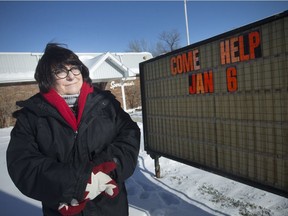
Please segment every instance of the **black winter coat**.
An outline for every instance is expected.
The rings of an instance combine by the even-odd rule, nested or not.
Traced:
[[[101,194],[93,200],[88,202],[83,212],[78,215],[109,216],[124,216],[128,215],[128,207],[127,194],[124,183],[125,180],[132,175],[136,166],[140,142],[140,130],[136,123],[132,121],[129,115],[122,110],[119,103],[111,93],[94,89],[94,92],[88,95],[81,121],[78,131],[74,131],[66,122],[54,107],[47,103],[39,93],[25,101],[16,103],[23,109],[17,111],[17,121],[15,126],[11,132],[11,139],[7,151],[7,166],[11,178],[20,191],[27,196],[42,202],[43,210],[43,214],[49,216],[56,216],[60,215],[57,209],[60,202],[70,203],[72,199],[83,200],[84,192],[93,167],[107,161],[115,161],[117,165],[116,171],[112,173],[112,178],[117,182],[119,189],[119,194],[113,199]]]

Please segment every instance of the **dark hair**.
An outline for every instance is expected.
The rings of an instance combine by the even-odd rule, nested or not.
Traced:
[[[54,43],[48,43],[46,46],[43,56],[42,56],[37,65],[34,76],[38,84],[40,91],[40,92],[47,93],[51,88],[55,81],[55,78],[52,72],[53,68],[60,67],[64,65],[76,65],[81,66],[81,73],[84,81],[91,85],[92,81],[89,76],[89,70],[82,62],[76,54],[70,50],[61,46],[60,44]]]

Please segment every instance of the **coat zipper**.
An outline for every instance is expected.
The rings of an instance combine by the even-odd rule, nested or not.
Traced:
[[[76,140],[78,135],[78,130],[74,131],[74,140]]]

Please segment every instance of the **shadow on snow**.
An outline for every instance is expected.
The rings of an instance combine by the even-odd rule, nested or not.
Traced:
[[[36,206],[31,204],[11,195],[6,193],[2,191],[0,191],[0,209],[1,215],[6,216],[11,216],[28,215],[33,216],[42,215],[42,209]]]
[[[126,181],[126,185],[127,189],[130,208],[137,208],[142,212],[142,215],[157,216],[176,216],[174,215],[189,216],[194,215],[201,216],[224,215],[228,215],[221,212],[212,209],[206,205],[197,201],[192,199],[182,192],[170,187],[156,179],[154,179],[164,186],[162,187],[150,181],[144,174],[145,173],[152,176],[155,175],[145,168],[140,168],[138,165],[133,175]],[[181,195],[192,201],[190,203],[182,199],[173,193],[170,192],[164,189],[168,187],[170,191],[172,190]],[[144,164],[144,160],[140,155],[138,161],[138,162]],[[209,209],[209,211],[205,211],[204,209]],[[213,214],[208,212],[212,212],[214,212]],[[190,204],[195,203],[196,205]],[[198,207],[202,206],[203,208]]]

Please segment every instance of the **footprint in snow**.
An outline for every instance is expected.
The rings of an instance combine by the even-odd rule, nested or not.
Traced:
[[[180,204],[180,202],[178,198],[173,195],[170,194],[165,192],[161,192],[160,194],[159,192],[159,195],[166,205],[170,206],[171,205],[176,205]]]

